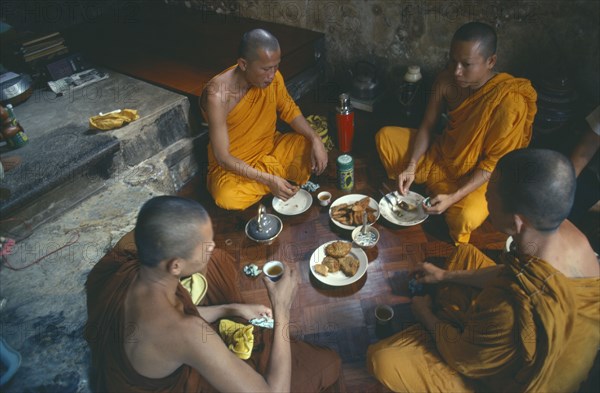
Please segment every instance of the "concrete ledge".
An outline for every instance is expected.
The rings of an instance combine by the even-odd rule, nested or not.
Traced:
[[[25,147],[12,151],[2,151],[3,156],[20,155],[23,163],[2,180],[1,187],[10,191],[9,199],[0,201],[0,212],[4,218],[12,217],[1,225],[0,232],[18,238],[22,237],[23,233],[62,213],[104,187],[104,182],[112,177],[118,177],[131,168],[180,140],[193,137],[189,122],[189,100],[183,96],[115,72],[109,72],[110,78],[87,87],[56,98],[52,92],[36,91],[29,100],[15,108],[16,115],[31,140]],[[103,132],[88,129],[88,118],[99,113],[125,108],[138,109],[141,118],[120,129]],[[189,180],[181,179],[179,183]]]

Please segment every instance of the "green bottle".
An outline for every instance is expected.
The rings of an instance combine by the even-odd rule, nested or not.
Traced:
[[[354,184],[354,161],[352,157],[347,154],[342,154],[337,159],[337,168],[338,186],[341,190],[348,191],[352,191]]]
[[[14,149],[20,148],[28,143],[28,138],[19,122],[18,122],[14,113],[12,104],[8,104],[6,107],[9,117],[11,126],[19,128],[19,131],[15,135],[11,137],[7,140],[7,144],[9,148]]]

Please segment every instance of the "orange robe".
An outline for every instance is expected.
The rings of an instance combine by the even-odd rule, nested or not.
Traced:
[[[581,383],[587,378],[600,344],[600,278],[567,278],[544,261],[536,258],[520,260],[508,254],[503,257],[506,270],[482,290],[453,284],[440,286],[435,297],[434,310],[441,322],[436,328],[436,341],[418,324],[368,348],[368,370],[384,384],[394,391],[465,392],[479,391],[536,392],[559,392],[576,391]],[[448,270],[475,269],[493,265],[492,261],[472,245],[461,245],[449,261]]]
[[[537,110],[536,105],[537,94],[528,80],[513,77],[504,73],[495,76],[454,110],[449,112],[449,122],[442,135],[434,139],[427,151],[418,162],[415,180],[416,184],[425,183],[429,192],[435,195],[454,192],[463,185],[462,181],[472,173],[476,167],[492,173],[498,160],[507,153],[515,149],[526,147],[530,142],[534,117]],[[481,225],[488,215],[487,204],[485,197],[487,182],[448,209],[444,214],[452,237],[456,243],[468,243],[472,231]],[[376,145],[381,159],[389,178],[396,179],[405,166],[410,157],[410,149],[416,135],[416,129],[393,127],[384,127],[376,134]]]
[[[229,140],[229,151],[231,155],[243,161],[252,167],[266,173],[292,180],[299,184],[303,184],[310,178],[311,156],[311,144],[304,136],[294,133],[282,134],[276,131],[277,114],[284,121],[289,123],[302,113],[288,93],[281,73],[277,70],[274,81],[266,89],[252,87],[227,116],[227,125]],[[257,202],[265,195],[270,194],[270,189],[263,184],[225,169],[217,164],[210,142],[208,148],[209,167],[207,181],[207,186],[217,205],[228,210],[242,210]]]
[[[147,378],[137,373],[127,358],[123,345],[125,332],[127,328],[124,324],[124,302],[129,286],[138,274],[139,266],[131,233],[123,238],[115,248],[94,266],[86,282],[88,319],[85,329],[85,337],[91,349],[92,359],[92,378],[90,383],[94,391],[139,393],[146,392],[213,392],[217,391],[202,377],[201,372],[189,366],[183,365],[168,377],[160,379]],[[344,386],[341,377],[341,361],[335,352],[329,349],[301,342],[295,341],[291,344],[292,356],[292,391],[344,391]],[[203,301],[204,305],[236,303],[243,302],[237,284],[237,271],[232,257],[223,251],[216,249],[211,258],[206,275],[208,283],[208,291]],[[254,328],[255,344],[251,358],[245,361],[258,372],[264,375],[267,369],[273,337],[271,329]],[[177,290],[177,297],[183,302],[185,314],[200,316],[188,292],[180,285]]]

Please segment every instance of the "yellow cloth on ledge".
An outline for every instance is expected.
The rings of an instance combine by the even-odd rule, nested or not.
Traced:
[[[129,109],[124,109],[118,112],[117,112],[94,116],[89,119],[89,124],[90,128],[102,130],[109,130],[121,127],[140,118],[137,110]]]
[[[226,319],[222,319],[219,324],[219,333],[221,337],[230,350],[238,357],[243,360],[249,359],[251,355],[254,342],[253,329],[253,325],[246,325],[234,322]]]
[[[207,291],[208,286],[206,278],[200,273],[195,273],[188,277],[181,279],[180,282],[185,289],[189,292],[191,297],[194,304],[197,305],[201,302],[205,295]]]

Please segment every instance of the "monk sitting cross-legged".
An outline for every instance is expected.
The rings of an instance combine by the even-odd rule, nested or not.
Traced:
[[[502,254],[499,266],[470,244],[460,245],[447,262],[447,271],[429,263],[421,263],[415,271],[420,283],[437,284],[435,296],[414,296],[411,307],[419,323],[368,348],[368,368],[381,382],[394,391],[411,392],[462,392],[483,391],[526,392],[574,392],[585,381],[597,355],[600,339],[600,284],[598,260],[586,238],[573,224],[566,220],[573,202],[576,182],[573,166],[565,156],[549,150],[520,149],[507,154],[499,161],[492,175],[486,195],[492,223],[497,229],[512,236],[514,247]]]
[[[150,199],[140,210],[135,229],[135,244],[125,238],[93,268],[86,283],[88,315],[85,333],[92,355],[92,387],[99,392],[274,392],[339,390],[341,361],[332,350],[300,342],[290,342],[289,331],[290,307],[294,299],[297,285],[297,272],[287,267],[278,283],[264,280],[273,309],[263,305],[241,303],[233,257],[220,250],[214,250],[213,231],[210,218],[202,206],[194,201],[178,197],[163,196]],[[253,327],[247,321],[263,316],[274,318],[274,329]],[[184,286],[179,280],[187,277],[195,278]],[[212,326],[219,321],[217,329]]]
[[[200,101],[200,107],[208,123],[210,143],[208,147],[209,166],[207,180],[207,186],[217,205],[228,210],[242,210],[257,202],[265,195],[270,193],[283,200],[287,200],[298,191],[298,187],[287,180],[303,185],[309,178],[311,172],[321,174],[327,165],[327,154],[321,139],[304,118],[300,110],[288,93],[282,75],[278,70],[281,54],[278,40],[266,30],[256,29],[244,34],[240,45],[237,63],[212,79],[204,88]],[[276,130],[277,115],[296,132],[282,134]]]
[[[505,73],[496,74],[493,70],[496,62],[496,33],[489,25],[473,22],[460,27],[452,38],[448,67],[439,74],[434,84],[424,117],[418,130],[398,127],[384,127],[376,134],[376,145],[382,162],[390,179],[398,179],[399,192],[405,196],[413,182],[425,184],[431,196],[431,206],[424,209],[429,214],[444,214],[451,236],[455,243],[468,243],[472,231],[481,225],[488,215],[487,205],[484,197],[489,177],[500,157],[515,149],[527,146],[531,137],[532,125],[536,109],[536,92],[527,80],[513,77]],[[433,131],[443,111],[448,111],[449,121],[442,135],[435,137]]]

